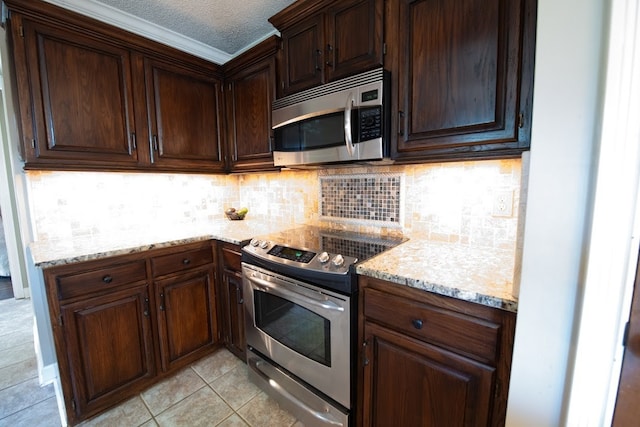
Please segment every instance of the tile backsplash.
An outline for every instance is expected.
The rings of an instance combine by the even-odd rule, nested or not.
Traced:
[[[137,232],[156,227],[186,227],[196,222],[224,218],[224,209],[230,206],[250,208],[246,220],[269,220],[293,225],[303,223],[322,223],[344,228],[366,231],[372,227],[372,217],[383,220],[383,230],[391,234],[401,231],[419,234],[430,239],[477,246],[488,246],[515,250],[520,200],[521,159],[395,166],[372,166],[311,170],[285,170],[280,172],[239,175],[213,175],[28,171],[29,199],[34,232],[37,239],[65,239],[96,234]],[[506,212],[495,213],[496,197],[501,194],[512,194],[513,202]]]
[[[401,218],[402,174],[378,173],[373,172],[368,174],[320,176],[320,215],[323,220],[339,220],[374,225],[401,226]]]

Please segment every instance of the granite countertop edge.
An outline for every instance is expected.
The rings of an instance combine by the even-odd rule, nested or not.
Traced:
[[[390,273],[372,268],[358,266],[356,269],[357,274],[374,278],[417,289],[434,293],[440,295],[451,297],[457,299],[475,303],[516,313],[518,308],[518,302],[514,299],[507,299],[497,296],[471,291],[455,288],[457,287],[441,285],[424,280],[407,277],[400,274]]]
[[[72,244],[65,248],[59,249],[55,242],[34,242],[29,246],[35,267],[46,268],[89,261],[115,256],[138,253],[150,250],[170,247],[209,240],[216,240],[238,245],[246,242],[256,235],[265,234],[257,232],[250,224],[239,230],[227,223],[216,223],[213,230],[195,232],[191,235],[176,237],[158,237],[156,242],[151,236],[147,238],[148,243],[110,243],[100,242],[95,244],[89,239],[85,243],[89,249],[82,251],[83,245],[76,246]],[[428,270],[423,274],[408,273],[404,275],[399,268],[386,268],[375,261],[383,257],[392,260],[397,256],[402,256],[402,250],[396,251],[406,244],[401,245],[373,258],[372,262],[366,261],[356,266],[356,273],[362,275],[446,296],[512,312],[517,312],[518,303],[516,297],[509,297],[510,293],[502,289],[498,292],[492,291],[492,286],[484,286],[481,282],[476,286],[445,284],[440,280],[429,278]],[[272,231],[282,230],[293,226],[280,224],[258,227],[264,231],[267,227]]]

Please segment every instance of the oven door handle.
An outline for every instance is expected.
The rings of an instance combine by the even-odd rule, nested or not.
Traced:
[[[269,291],[275,291],[288,298],[299,300],[305,303],[328,310],[344,312],[344,308],[331,301],[313,299],[307,295],[301,294],[276,285],[266,280],[254,276],[255,273],[246,277],[261,290],[266,292]]]
[[[290,402],[294,404],[315,418],[319,420],[324,424],[332,426],[339,426],[344,427],[343,423],[329,418],[324,414],[313,409],[283,388],[278,382],[274,380],[268,371],[273,369],[275,369],[266,362],[259,360],[254,363],[255,371],[278,393],[285,397]]]

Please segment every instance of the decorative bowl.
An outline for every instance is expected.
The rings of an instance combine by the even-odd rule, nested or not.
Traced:
[[[225,211],[225,214],[229,220],[243,220],[246,215],[248,211],[248,209],[244,208],[237,210],[233,209],[235,208],[230,208]]]

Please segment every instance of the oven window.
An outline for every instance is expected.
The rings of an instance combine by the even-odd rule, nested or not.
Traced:
[[[326,366],[331,367],[330,324],[329,320],[303,307],[283,298],[263,292],[254,290],[255,318],[256,326],[274,339],[298,353]]]

